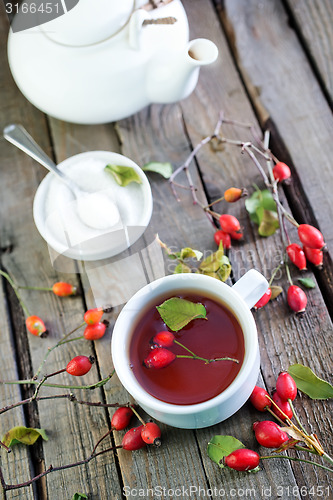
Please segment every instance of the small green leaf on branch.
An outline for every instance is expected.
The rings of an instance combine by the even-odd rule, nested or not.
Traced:
[[[271,287],[270,285],[271,292],[272,292],[270,300],[273,300],[279,296],[283,291],[282,287],[273,285]]]
[[[29,428],[22,426],[17,426],[12,428],[6,433],[2,439],[2,441],[6,446],[11,447],[16,444],[21,443],[27,445],[33,445],[40,436],[45,441],[49,440],[44,429],[33,428]]]
[[[163,176],[164,178],[169,179],[171,176],[173,172],[173,167],[171,163],[167,162],[150,162],[146,164],[142,167],[143,172],[144,171],[148,171],[157,173]]]
[[[166,325],[173,331],[178,331],[188,324],[192,320],[201,318],[206,319],[206,310],[203,304],[199,303],[195,303],[188,300],[177,297],[173,297],[168,299],[159,306],[156,307]]]
[[[274,234],[279,225],[278,221],[276,204],[271,192],[267,189],[261,190],[257,187],[256,190],[249,198],[245,200],[245,206],[250,215],[251,220],[259,226],[259,235],[266,237]]]
[[[288,371],[295,381],[298,389],[307,395],[312,399],[326,399],[333,398],[333,386],[326,381],[320,378],[309,368],[301,364],[294,364],[289,367]]]
[[[105,171],[109,172],[113,176],[115,180],[120,186],[125,187],[132,182],[135,182],[141,184],[142,180],[140,176],[137,172],[133,167],[123,166],[109,164],[105,166]]]
[[[224,254],[223,245],[224,244],[220,243],[218,250],[212,254],[207,257],[200,265],[198,269],[199,273],[214,277],[222,281],[226,281],[229,276],[231,272],[231,265],[228,257]]]
[[[185,264],[181,262],[175,267],[174,272],[174,274],[189,273],[191,273],[191,271],[190,267]]]
[[[207,452],[210,459],[219,465],[219,467],[224,468],[223,462],[223,458],[231,453],[236,450],[241,448],[245,448],[244,444],[240,441],[232,436],[224,435],[216,435],[208,442]]]
[[[198,261],[202,258],[203,254],[201,251],[193,249],[189,247],[188,247],[181,249],[181,250],[179,254],[179,258],[182,259],[190,258],[194,258]]]
[[[315,282],[310,278],[299,278],[298,281],[305,287],[311,289],[311,288],[315,288],[316,286]]]
[[[88,499],[88,496],[82,493],[75,493],[73,497],[72,496],[72,500],[83,500]]]

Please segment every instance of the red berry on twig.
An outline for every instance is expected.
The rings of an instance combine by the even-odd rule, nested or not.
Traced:
[[[157,447],[161,445],[161,431],[159,427],[156,423],[152,422],[147,422],[143,427],[141,432],[141,436],[144,442],[148,444],[153,444]]]
[[[275,392],[272,398],[274,402],[277,406],[277,408],[274,404],[272,408],[277,417],[278,417],[283,421],[285,421],[287,416],[290,420],[293,416],[293,412],[288,401],[284,400],[279,396],[277,392]],[[281,409],[283,413],[280,413],[282,412],[278,410]],[[283,415],[284,412],[286,416]]]
[[[255,386],[255,387],[250,397],[250,401],[255,408],[260,411],[263,412],[265,411],[272,406],[271,402],[268,398],[269,395],[267,391],[261,387]]]
[[[231,187],[224,192],[224,198],[228,203],[232,203],[237,201],[242,197],[247,195],[247,191],[243,188],[242,189],[240,188]]]
[[[170,364],[176,359],[176,355],[172,352],[167,349],[163,348],[157,348],[152,351],[147,357],[144,361],[144,365],[148,368],[160,369],[166,367]]]
[[[167,348],[172,346],[175,339],[175,337],[173,333],[168,331],[161,331],[154,336],[152,340],[152,343],[156,346],[160,347]]]
[[[282,162],[279,162],[274,166],[273,171],[273,175],[275,179],[276,180],[280,182],[287,179],[291,177],[291,173],[290,169],[286,164]]]
[[[291,262],[295,265],[301,270],[306,270],[306,257],[304,252],[301,247],[297,244],[296,243],[292,243],[286,247],[286,251],[289,258]]]
[[[238,220],[235,216],[228,214],[221,214],[219,220],[221,228],[224,232],[231,233],[240,231],[241,228]]]
[[[137,449],[143,448],[146,444],[143,440],[141,436],[141,432],[144,426],[142,425],[137,427],[133,428],[128,431],[127,431],[122,440],[122,445],[123,449],[130,451],[139,450]]]
[[[307,299],[306,295],[303,290],[299,287],[295,285],[290,285],[288,289],[287,296],[287,301],[290,308],[297,313],[304,312],[307,304]]]
[[[133,415],[133,412],[131,408],[127,407],[119,407],[115,412],[112,417],[111,421],[111,425],[112,429],[119,431],[124,429],[128,426]]]
[[[26,322],[26,326],[29,332],[36,336],[42,337],[42,338],[47,336],[48,335],[48,331],[45,326],[44,322],[38,316],[34,315],[27,317]]]
[[[52,290],[55,295],[62,297],[73,295],[75,295],[77,290],[76,287],[68,283],[64,282],[57,282],[52,286]]]
[[[237,241],[242,239],[243,237],[244,236],[242,231],[232,231],[234,232],[230,232],[230,237],[235,240],[237,240]]]
[[[253,307],[255,308],[253,309],[258,309],[264,307],[269,301],[271,297],[272,293],[272,292],[271,288],[268,288],[265,293]]]
[[[269,421],[263,421],[259,422],[254,422],[253,427],[255,434],[257,440],[260,445],[269,448],[278,448],[285,442],[289,439],[289,435],[280,428],[275,422]]]
[[[298,234],[299,238],[303,245],[309,248],[316,249],[322,249],[325,245],[324,239],[322,233],[316,228],[310,225],[306,224],[302,224],[298,226]]]
[[[104,312],[102,307],[96,307],[98,308],[89,309],[84,315],[84,321],[89,325],[93,325],[99,322],[103,315],[103,311]]]
[[[289,399],[293,401],[296,397],[297,393],[297,388],[296,383],[289,373],[285,372],[281,372],[278,377],[276,383],[276,391],[280,398],[284,400],[288,400]]]
[[[304,246],[303,247],[306,259],[317,267],[321,267],[323,263],[323,251],[319,249],[315,249]]]
[[[225,232],[221,230],[217,230],[214,235],[214,239],[218,247],[221,241],[224,249],[230,249],[231,247],[231,239],[230,234]]]
[[[101,322],[90,325],[89,323],[85,329],[83,335],[86,340],[97,340],[104,336],[106,329],[108,325],[108,322]]]
[[[241,448],[234,451],[230,454],[224,458],[224,465],[232,469],[239,471],[246,471],[251,470],[255,468],[259,465],[259,461],[260,459],[259,454],[252,450],[244,448]]]
[[[94,359],[91,355],[90,357],[84,356],[76,356],[67,364],[66,371],[70,374],[74,376],[82,376],[89,372],[94,361]]]

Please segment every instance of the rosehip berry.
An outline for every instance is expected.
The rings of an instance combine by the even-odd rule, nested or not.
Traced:
[[[285,421],[287,416],[290,420],[293,416],[293,415],[289,402],[285,400],[281,399],[277,392],[275,392],[272,398],[275,403],[278,407],[277,409],[275,405],[274,404],[272,408],[275,414],[283,421]],[[286,416],[286,417],[280,412],[282,411]],[[281,409],[281,411],[278,410]]]
[[[44,322],[38,317],[38,316],[35,315],[27,317],[26,322],[26,326],[29,332],[36,336],[42,337],[42,338],[47,336],[48,335],[48,331],[45,326]]]
[[[219,219],[221,228],[224,232],[231,233],[240,231],[240,224],[238,220],[235,216],[228,214],[222,214]]]
[[[299,287],[295,285],[291,285],[288,289],[287,296],[287,301],[290,308],[297,313],[304,312],[307,304],[307,299],[306,295],[303,290]]]
[[[303,245],[309,248],[318,249],[322,249],[325,245],[324,239],[322,233],[316,228],[310,225],[306,224],[302,224],[298,226],[298,234],[299,238]]]
[[[289,399],[293,401],[296,397],[297,393],[297,388],[296,383],[289,373],[285,372],[281,372],[278,377],[276,383],[276,391],[280,398],[284,400],[289,400]]]
[[[214,239],[218,247],[221,241],[224,249],[230,249],[231,247],[231,239],[230,234],[225,232],[221,230],[217,230],[214,235]]]
[[[127,431],[122,440],[122,445],[123,449],[130,451],[138,450],[139,449],[144,447],[146,443],[143,440],[141,436],[141,432],[144,426],[142,424],[141,426],[133,428],[128,431]]]
[[[230,232],[230,237],[235,240],[241,240],[243,238],[243,234],[242,231],[232,231],[234,232]]]
[[[242,197],[247,195],[246,191],[243,187],[243,189],[232,187],[231,187],[224,192],[224,198],[228,203],[232,203],[237,201]]]
[[[91,355],[90,357],[84,356],[76,356],[67,364],[66,371],[70,374],[74,376],[80,376],[84,375],[89,372],[94,361],[94,359]]]
[[[260,422],[254,422],[253,427],[254,433],[255,431],[255,436],[259,444],[267,448],[278,448],[285,442],[289,439],[289,435],[280,428],[275,422],[269,421],[262,421]]]
[[[108,325],[108,322],[101,322],[91,325],[89,323],[85,329],[83,335],[86,340],[97,340],[104,336],[106,329]]]
[[[306,258],[309,262],[313,264],[317,267],[321,267],[323,263],[323,254],[322,250],[318,249],[308,248],[310,247],[303,246],[303,248]]]
[[[93,325],[99,322],[103,315],[103,311],[104,312],[102,307],[97,307],[99,308],[94,308],[87,311],[86,312],[84,315],[84,321],[89,325]]]
[[[52,286],[52,290],[55,295],[62,297],[73,295],[75,295],[77,290],[76,287],[68,283],[64,282],[57,282]]]
[[[271,297],[272,293],[272,292],[271,288],[268,288],[265,293],[253,307],[256,309],[262,308],[264,306],[268,303]]]
[[[166,367],[170,364],[176,359],[176,355],[172,352],[164,348],[157,348],[152,351],[147,357],[144,361],[144,365],[148,368],[160,369]]]
[[[175,337],[173,333],[168,331],[162,331],[158,333],[153,337],[152,342],[153,344],[159,347],[167,348],[172,346],[174,341]]]
[[[286,247],[286,251],[289,258],[291,262],[295,265],[301,270],[306,270],[306,257],[304,252],[301,247],[297,244],[296,243],[292,243]]]
[[[152,422],[149,422],[144,425],[142,430],[141,432],[141,436],[143,440],[146,444],[153,444],[157,447],[161,445],[161,431],[159,427],[156,423]]]
[[[119,407],[115,412],[112,417],[111,422],[112,429],[119,431],[124,429],[128,426],[133,415],[133,412],[131,408],[127,407]]]
[[[239,471],[246,471],[251,470],[255,468],[259,465],[259,458],[260,460],[259,454],[252,450],[244,448],[242,448],[234,451],[230,454],[224,458],[224,465],[232,469]]]
[[[273,174],[275,179],[279,182],[280,182],[287,179],[291,177],[291,173],[290,169],[286,164],[282,162],[278,162],[274,167],[273,170]]]
[[[255,387],[250,397],[250,401],[255,408],[259,411],[263,412],[265,411],[272,406],[271,402],[268,398],[269,395],[267,391],[261,387],[255,386]]]

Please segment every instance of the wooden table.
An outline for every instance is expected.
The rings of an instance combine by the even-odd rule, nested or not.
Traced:
[[[333,88],[333,3],[329,0],[224,0],[184,0],[191,29],[191,37],[211,38],[219,47],[219,59],[215,64],[202,70],[197,88],[187,100],[170,105],[154,105],[125,120],[100,126],[79,126],[59,121],[39,112],[19,92],[9,72],[5,50],[8,30],[8,23],[1,3],[0,125],[22,123],[46,152],[58,162],[78,152],[100,149],[120,152],[142,165],[150,161],[170,161],[176,167],[182,164],[193,148],[202,138],[212,133],[220,110],[229,118],[254,124],[257,131],[271,130],[271,150],[283,161],[291,166],[293,175],[291,184],[280,189],[280,197],[299,222],[314,224],[323,231],[328,247],[323,271],[309,269],[305,274],[315,280],[317,287],[308,292],[308,306],[301,318],[293,314],[286,304],[287,280],[285,274],[276,282],[284,288],[283,295],[254,314],[258,327],[261,357],[261,376],[259,382],[272,391],[278,372],[296,362],[309,366],[321,377],[332,382],[332,307],[333,303],[331,253],[333,247],[332,154],[333,121],[331,111]],[[158,449],[149,448],[132,453],[121,450],[104,454],[86,465],[49,474],[31,486],[2,493],[0,498],[70,500],[76,492],[85,493],[90,500],[119,500],[125,496],[152,498],[201,498],[210,494],[214,498],[306,498],[333,497],[333,477],[317,467],[285,460],[265,461],[259,474],[249,474],[220,469],[208,458],[206,450],[209,439],[216,434],[232,434],[251,448],[258,449],[251,428],[252,421],[262,417],[247,403],[235,416],[212,428],[186,431],[163,426],[163,446]],[[29,379],[36,371],[48,348],[81,322],[85,310],[104,300],[111,303],[114,289],[129,295],[161,272],[151,266],[149,276],[138,275],[133,286],[131,268],[107,276],[98,262],[93,270],[94,284],[92,288],[84,267],[70,260],[58,270],[52,267],[47,246],[35,228],[32,215],[32,202],[36,188],[46,173],[44,169],[1,138],[1,227],[0,232],[1,268],[22,285],[49,286],[62,279],[78,285],[82,295],[63,300],[49,293],[21,292],[29,307],[46,321],[50,334],[46,340],[37,338],[26,332],[24,314],[15,296],[3,279],[0,291],[0,378],[8,380]],[[56,467],[86,458],[99,438],[109,430],[112,410],[73,404],[69,401],[50,400],[23,406],[1,415],[1,434],[15,425],[45,428],[49,437],[48,443],[39,441],[32,447],[16,446],[10,454],[1,449],[1,464],[5,481],[14,484],[26,481],[52,465]],[[154,201],[154,214],[144,237],[143,248],[151,244],[157,231],[162,240],[175,249],[187,246],[203,250],[215,250],[212,225],[198,206],[193,205],[189,191],[180,191],[181,202],[176,201],[166,180],[156,175],[150,175]],[[226,146],[221,150],[203,147],[190,168],[200,201],[216,199],[228,186],[244,186],[251,191],[253,183],[261,183],[260,175],[251,161],[236,148]],[[244,241],[233,245],[229,253],[235,280],[252,267],[269,277],[279,258],[280,235],[260,238],[241,201],[233,206],[219,205],[216,210],[226,210],[239,218],[244,229]],[[49,373],[63,368],[71,357],[82,353],[97,356],[96,366],[78,382],[91,385],[111,372],[110,340],[114,321],[121,308],[118,304],[109,316],[111,326],[102,340],[92,343],[81,340],[56,349],[49,357],[45,369]],[[300,394],[294,405],[310,431],[318,433],[329,453],[333,453],[331,401],[312,401]],[[102,388],[75,392],[82,400],[110,402],[128,402],[128,396],[115,377]],[[1,408],[32,395],[29,385],[1,385],[0,396]],[[244,138],[246,131],[235,126],[223,127],[224,134],[233,139]],[[105,441],[105,447],[120,443],[122,432]],[[40,390],[42,395],[62,391],[45,387]],[[68,375],[58,378],[65,384],[73,383]],[[295,279],[301,275],[293,268]]]

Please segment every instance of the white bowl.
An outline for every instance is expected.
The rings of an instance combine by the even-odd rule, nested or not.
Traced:
[[[115,370],[122,384],[144,410],[155,419],[172,426],[183,428],[199,428],[211,426],[226,419],[236,412],[247,400],[251,394],[258,378],[260,362],[256,326],[250,309],[262,296],[268,288],[268,284],[265,278],[255,270],[251,270],[244,275],[234,286],[230,287],[214,278],[197,274],[177,274],[164,277],[149,284],[136,293],[126,304],[119,315],[114,328],[112,338],[112,356]],[[219,395],[207,401],[198,404],[186,405],[179,405],[167,403],[157,399],[145,391],[138,382],[130,366],[129,357],[131,339],[136,322],[146,305],[154,299],[162,295],[172,296],[184,291],[205,294],[224,304],[234,315],[242,328],[245,344],[245,353],[243,362],[240,370],[233,382]]]
[[[89,192],[103,192],[113,197],[120,214],[120,220],[114,227],[103,230],[90,228],[81,222],[75,207],[76,201],[68,187],[53,174],[49,173],[42,181],[36,192],[33,207],[33,214],[36,226],[41,235],[52,249],[59,254],[73,259],[90,261],[108,258],[120,253],[136,242],[144,232],[150,221],[152,210],[152,195],[150,186],[146,176],[140,167],[130,159],[120,154],[106,151],[90,151],[73,156],[60,163],[58,167],[74,180],[83,189]],[[133,182],[124,187],[118,185],[110,173],[104,172],[104,165],[113,164],[132,167],[140,176],[142,184]]]

